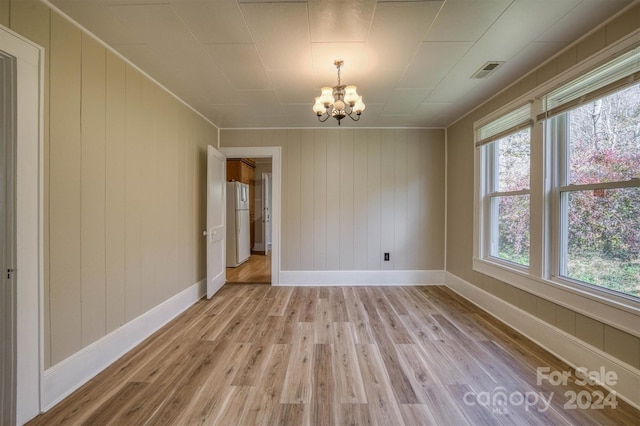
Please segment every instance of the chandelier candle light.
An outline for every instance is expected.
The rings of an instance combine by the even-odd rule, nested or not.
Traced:
[[[330,117],[335,117],[338,121],[338,125],[340,125],[340,120],[348,116],[354,121],[358,121],[365,108],[362,97],[357,94],[356,86],[352,85],[346,86],[341,84],[340,73],[340,69],[343,64],[343,60],[335,60],[334,63],[337,69],[337,85],[333,87],[323,87],[321,90],[321,96],[315,98],[315,102],[313,109],[317,116],[320,122],[324,122]],[[357,118],[354,118],[354,113]]]

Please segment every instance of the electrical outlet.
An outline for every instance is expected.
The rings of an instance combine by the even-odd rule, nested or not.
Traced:
[[[384,253],[384,261],[389,261],[390,259],[390,253]]]

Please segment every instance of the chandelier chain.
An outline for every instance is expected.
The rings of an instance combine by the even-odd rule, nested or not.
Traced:
[[[337,83],[338,81],[337,87],[340,86],[341,86],[341,74],[340,76],[341,70],[341,66],[343,65],[344,61],[342,60],[335,60],[334,63],[337,69]]]

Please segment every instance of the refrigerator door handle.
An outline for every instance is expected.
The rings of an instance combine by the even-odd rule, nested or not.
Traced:
[[[242,184],[240,188],[241,190],[241,197],[240,197],[242,202],[246,202],[248,197],[247,196],[247,186],[244,184]]]

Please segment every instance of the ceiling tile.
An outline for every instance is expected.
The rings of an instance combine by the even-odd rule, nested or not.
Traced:
[[[235,88],[242,89],[268,89],[272,88],[254,44],[213,44],[207,46],[212,58],[222,72]]]
[[[314,87],[315,86],[313,77],[310,72],[305,75],[302,75],[294,70],[284,70],[276,72],[268,71],[272,85],[276,90],[276,94],[282,103],[300,103],[313,102],[315,96],[319,96]]]
[[[357,85],[359,94],[363,96],[364,104],[373,103],[384,103],[388,100],[401,77],[403,70],[397,69],[388,69],[383,68],[375,70],[356,70],[353,79],[350,73],[348,79],[344,80],[350,84]]]
[[[529,43],[537,38],[582,0],[520,0],[512,3],[500,17],[476,43],[473,50],[486,52],[487,58],[485,62],[489,60],[507,60],[513,56]],[[499,57],[489,57],[493,54]]]
[[[198,40],[202,43],[253,43],[251,35],[242,15],[240,8],[235,0],[217,0],[213,2],[205,0],[173,0],[172,4],[174,8]]]
[[[307,103],[313,106],[315,97],[319,96],[319,91],[309,90],[297,90],[292,88],[284,87],[276,90],[276,94],[281,103],[286,104],[294,104]]]
[[[274,90],[232,90],[222,90],[210,98],[210,103],[216,107],[253,105],[259,108],[263,108],[267,107],[280,109],[281,104]]]
[[[182,79],[180,84],[193,86],[196,91],[199,85],[188,84],[192,81],[197,81],[202,88],[228,86],[229,82],[224,75],[211,58],[207,51],[205,46],[193,42],[191,43],[184,43],[179,46],[166,46],[162,48],[155,45],[153,46],[156,51],[161,53],[162,58],[165,63],[164,68],[171,70]]]
[[[418,105],[420,105],[428,94],[430,90],[426,89],[395,89],[386,103],[383,110],[382,114],[403,115],[410,114],[414,112]]]
[[[365,49],[365,61],[363,65],[364,69],[371,71],[382,68],[399,68],[404,70],[429,29],[443,2],[381,2],[377,5]]]
[[[512,2],[512,0],[447,0],[441,10],[426,36],[425,41],[475,41],[479,39]]]
[[[368,34],[376,4],[376,0],[354,0],[350,1],[338,0],[319,0],[308,2],[311,37],[311,42],[362,42],[366,40]]]
[[[454,77],[446,77],[431,91],[425,100],[425,102],[434,103],[450,103],[458,101],[466,95],[471,90],[476,86],[481,83],[481,80],[465,79],[461,79]]]
[[[311,43],[315,84],[315,88],[319,88],[327,85],[332,86],[336,84],[337,76],[337,70],[334,64],[335,60],[343,60],[344,64],[341,68],[341,76],[346,85],[350,83],[356,72],[362,68],[362,63],[364,43]]]
[[[466,53],[472,46],[472,42],[423,42],[417,51],[403,77],[399,83],[398,87],[407,88],[433,88],[455,65]]]
[[[435,126],[437,127],[444,126],[455,112],[455,104],[451,103],[422,103],[415,110],[413,115],[414,121],[422,120],[422,124],[426,126]]]
[[[307,70],[311,68],[311,52],[306,3],[249,3],[240,5],[246,20],[251,29],[252,34],[265,65],[270,70],[282,69]]]
[[[281,122],[286,120],[286,116],[278,104],[271,107],[256,105],[224,105],[215,107],[222,117],[221,127],[268,127],[279,121]]]
[[[136,4],[134,5],[108,5],[107,9],[120,19],[127,28],[133,32],[147,44],[152,45],[171,45],[178,46],[184,42],[194,42],[196,41],[192,34],[183,22],[179,19],[177,15],[170,5],[166,4]]]
[[[130,44],[143,43],[144,39],[135,32],[126,27],[122,22],[107,9],[103,6],[75,0],[76,1],[54,1],[53,4],[63,10],[73,19],[80,22],[99,38],[109,44]]]
[[[560,19],[551,27],[540,36],[536,41],[565,41],[569,42],[575,40],[584,33],[584,28],[594,28],[602,20],[602,16],[609,16],[620,10],[629,4],[629,0],[584,0]]]

